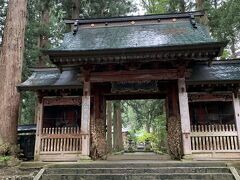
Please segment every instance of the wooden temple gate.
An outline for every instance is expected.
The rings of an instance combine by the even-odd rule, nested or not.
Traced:
[[[30,78],[24,82],[18,87],[20,91],[34,91],[38,94],[36,143],[35,148],[35,159],[46,161],[56,160],[61,161],[74,161],[84,158],[96,158],[100,159],[106,157],[107,152],[106,137],[106,99],[111,98],[120,98],[126,95],[130,97],[150,97],[159,95],[166,100],[168,139],[169,153],[173,158],[218,157],[214,154],[224,157],[230,157],[230,153],[235,153],[235,157],[240,157],[239,149],[240,131],[240,107],[238,95],[238,90],[240,86],[239,72],[240,62],[220,62],[212,63],[214,58],[220,55],[226,43],[213,40],[204,26],[196,22],[194,18],[203,16],[202,12],[130,17],[81,20],[70,20],[66,22],[75,25],[74,32],[67,33],[60,47],[45,51],[52,63],[58,68],[47,68],[35,70]],[[201,115],[203,107],[193,107],[192,102],[217,102],[226,102],[231,102],[230,106],[233,110],[232,116],[229,121],[215,122],[207,122],[205,116]],[[156,90],[138,93],[113,91],[114,84],[126,82],[133,83],[152,82],[156,82],[157,86]],[[197,118],[192,115],[192,110],[196,110]]]

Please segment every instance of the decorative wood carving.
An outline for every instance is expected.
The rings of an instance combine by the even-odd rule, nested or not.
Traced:
[[[124,93],[129,92],[133,93],[150,92],[158,92],[158,85],[157,81],[133,81],[127,82],[129,81],[125,81],[123,82],[112,82],[112,86],[111,91],[113,93]]]
[[[185,47],[185,50],[184,48],[172,51],[172,49],[155,49],[154,48],[152,52],[147,52],[146,49],[141,49],[134,51],[136,52],[120,53],[119,55],[119,51],[114,52],[116,51],[108,52],[107,54],[103,53],[99,54],[95,53],[92,53],[89,57],[89,54],[81,54],[73,56],[69,56],[68,54],[59,54],[61,55],[53,54],[51,56],[51,61],[55,64],[59,64],[63,65],[76,63],[80,65],[92,64],[107,63],[128,63],[132,61],[133,60],[139,62],[163,61],[171,61],[179,59],[183,59],[191,61],[194,59],[198,60],[196,59],[203,60],[201,59],[207,60],[211,59],[216,56],[219,50],[219,48],[213,47],[195,47],[193,48],[189,47]]]
[[[93,82],[120,82],[124,80],[129,81],[133,81],[152,80],[171,80],[178,79],[179,74],[177,69],[159,69],[157,70],[145,70],[125,71],[101,72],[92,72],[90,75],[90,81]],[[84,76],[82,75],[79,76],[80,80],[84,81]]]
[[[81,105],[82,99],[81,101],[81,97],[57,97],[55,98],[44,98],[43,101],[43,105],[45,106],[49,106],[64,105],[77,105],[77,106]]]
[[[202,94],[198,93],[200,94],[188,94],[189,100],[189,102],[202,102],[207,101],[205,102],[210,101],[232,101],[232,95],[230,94]]]

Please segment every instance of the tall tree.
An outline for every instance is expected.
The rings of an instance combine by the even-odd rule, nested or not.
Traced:
[[[144,127],[148,133],[149,132],[150,132],[158,118],[162,113],[163,115],[163,110],[164,102],[161,100],[155,99],[157,100],[137,100],[125,101],[125,103],[127,106],[128,107],[123,110],[125,111],[124,114],[128,113],[130,109],[132,109],[135,115],[135,116],[130,119],[131,121],[132,122],[128,122],[129,119],[125,116],[124,120],[124,124],[129,126],[130,125],[132,129],[138,130]]]
[[[80,13],[78,14],[74,14],[85,18],[100,17],[107,17],[124,15],[135,10],[136,10],[136,6],[129,0],[120,0],[122,1],[116,0],[86,0],[82,1],[76,0],[68,1],[70,0],[62,0],[62,1],[64,5],[63,7],[67,13],[67,18],[71,18],[73,14],[74,9],[78,9]]]
[[[108,153],[111,153],[112,149],[112,103],[113,102],[109,101],[107,103],[107,117],[106,115],[107,123],[107,144],[108,148],[106,149],[108,149]]]
[[[234,0],[220,1],[219,0],[215,3],[208,3],[208,10],[210,22],[209,23],[210,29],[214,37],[221,41],[229,41],[229,43],[227,47],[230,51],[231,57],[234,58],[236,57],[236,52],[238,48],[240,48],[239,44],[240,38],[240,18],[239,14],[240,8],[240,4],[238,0]]]
[[[40,13],[40,23],[39,40],[38,45],[39,49],[48,49],[49,47],[49,38],[50,20],[50,13],[51,1],[45,0],[41,1],[39,1]],[[41,52],[38,59],[38,65],[41,66],[46,66],[47,62],[46,56],[44,56]]]
[[[205,8],[205,2],[207,1],[201,0],[196,0],[196,10],[199,11],[206,9]],[[200,23],[205,24],[203,25],[208,25],[208,18],[206,13],[204,16],[200,18]]]
[[[180,0],[179,4],[180,8],[181,13],[182,12],[185,12],[186,10],[186,9],[185,5],[186,7],[185,0]]]
[[[146,10],[148,14],[152,14],[163,13],[167,12],[169,7],[169,0],[142,0],[142,4],[145,10]]]
[[[146,9],[147,13],[151,14],[164,13],[169,12],[173,13],[178,12],[185,12],[186,8],[186,1],[184,0],[142,0],[142,4],[145,9]]]
[[[113,113],[114,111],[113,118],[113,130],[114,128],[113,135],[113,139],[114,141],[113,148],[115,151],[119,151],[123,150],[123,145],[122,130],[122,126],[121,109],[121,105],[120,101],[114,101],[113,104]]]
[[[7,142],[11,144],[16,144],[17,125],[19,112],[19,104],[20,98],[19,94],[16,89],[16,87],[21,81],[22,66],[24,45],[24,41],[26,21],[27,0],[15,0],[13,1],[9,1],[6,22],[5,26],[3,44],[2,53],[0,61],[0,102],[1,100],[0,109],[0,143]]]
[[[72,0],[72,14],[71,18],[74,19],[78,19],[80,15],[81,5],[81,1],[79,0]]]

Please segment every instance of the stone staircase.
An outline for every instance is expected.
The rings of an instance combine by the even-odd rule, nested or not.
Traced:
[[[58,164],[52,165],[45,169],[42,169],[40,173],[34,178],[37,180],[58,180],[62,179],[67,180],[128,180],[138,180],[177,179],[193,179],[216,180],[233,180],[235,179],[229,168],[227,167],[225,163],[211,162],[207,163],[199,162],[191,163],[175,161],[171,162],[150,162],[140,161],[128,162],[130,161],[122,162],[104,162],[102,161],[100,162],[68,164]]]
[[[136,152],[126,153],[126,152],[122,154],[113,155],[109,155],[107,158],[108,161],[124,161],[128,160],[126,161],[133,160],[145,160],[158,161],[162,161],[171,160],[171,157],[167,154],[163,154],[159,155],[153,152]]]

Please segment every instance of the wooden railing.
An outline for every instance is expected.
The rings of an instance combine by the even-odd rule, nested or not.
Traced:
[[[191,131],[190,135],[191,139],[191,147],[193,152],[217,152],[230,151],[234,151],[239,150],[239,145],[237,132],[236,127],[233,123],[228,125],[195,125],[191,126]]]
[[[61,128],[44,128],[42,129],[40,145],[40,152],[81,152],[82,148],[82,138],[87,135],[85,135],[80,132],[80,128],[78,127],[65,127]]]

